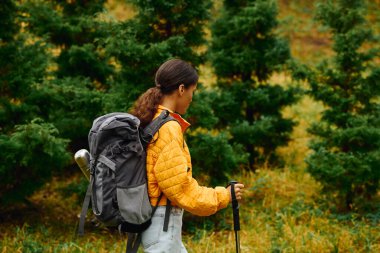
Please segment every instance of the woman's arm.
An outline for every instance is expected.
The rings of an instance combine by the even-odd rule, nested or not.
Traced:
[[[173,138],[164,146],[159,155],[155,164],[154,171],[159,187],[168,198],[177,205],[194,214],[202,216],[212,215],[219,210],[226,207],[230,201],[230,193],[226,188],[222,187],[211,188],[199,186],[198,182],[192,177],[191,172],[188,171],[188,163],[183,148],[183,139],[181,130],[178,125],[178,138]]]

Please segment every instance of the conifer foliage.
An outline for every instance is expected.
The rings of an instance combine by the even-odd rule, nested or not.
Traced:
[[[332,33],[334,57],[322,63],[317,70],[309,75],[309,80],[311,87],[311,95],[317,100],[323,102],[326,108],[322,115],[320,123],[313,125],[309,131],[318,138],[310,145],[315,152],[307,159],[309,172],[324,185],[324,189],[338,197],[340,207],[349,210],[361,199],[368,200],[377,192],[379,186],[380,172],[380,105],[379,101],[380,87],[380,68],[373,63],[372,59],[378,55],[379,51],[365,49],[364,45],[370,43],[373,37],[364,17],[364,2],[360,0],[354,0],[346,1],[341,0],[337,1],[328,1],[318,6],[317,19],[330,29]]]
[[[42,108],[40,115],[49,119],[58,129],[63,137],[70,139],[74,149],[80,147],[86,147],[88,130],[91,126],[93,119],[103,113],[102,91],[109,89],[107,80],[113,72],[113,67],[109,64],[109,60],[96,42],[106,35],[104,24],[97,16],[104,10],[105,0],[83,1],[66,1],[34,0],[25,2],[22,6],[23,10],[26,14],[24,18],[25,28],[35,36],[43,39],[49,48],[50,62],[50,70],[47,78],[37,86],[39,93],[35,97],[36,103],[40,103]]]
[[[104,41],[109,55],[114,58],[118,66],[120,67],[111,83],[111,91],[108,106],[109,110],[127,110],[138,97],[146,90],[154,85],[154,75],[159,66],[165,61],[170,58],[177,57],[190,62],[196,67],[203,61],[203,57],[201,53],[197,53],[195,49],[205,44],[204,33],[204,26],[209,18],[209,9],[211,6],[211,0],[202,1],[180,0],[169,1],[165,0],[148,1],[144,0],[128,0],[137,10],[136,16],[132,19],[122,22],[114,23],[111,27],[109,36]]]
[[[58,66],[56,73],[58,77],[86,77],[103,84],[106,80],[111,71],[111,67],[107,63],[108,59],[103,57],[100,52],[96,50],[95,38],[98,39],[104,36],[102,24],[97,15],[103,11],[105,0],[80,1],[46,1],[36,0],[34,1],[27,1],[23,7],[29,14],[26,20],[28,23],[28,29],[36,35],[46,38],[46,40],[56,47],[57,56],[55,60]]]
[[[49,58],[43,41],[33,37],[27,32],[21,32],[22,11],[16,1],[6,0],[0,4],[0,147],[2,160],[0,164],[0,204],[22,200],[40,186],[51,177],[53,168],[57,170],[62,169],[67,163],[69,155],[66,150],[67,140],[61,138],[55,126],[41,119],[40,113],[44,105],[37,103],[35,99],[39,93],[36,85],[42,81],[46,73]]]
[[[218,129],[228,129],[232,136],[232,142],[238,143],[245,146],[245,151],[249,154],[250,166],[266,163],[275,164],[278,160],[275,153],[276,148],[287,143],[295,122],[290,119],[285,119],[281,114],[281,109],[297,101],[296,89],[292,88],[285,89],[280,85],[269,83],[269,79],[274,72],[282,67],[290,57],[289,47],[287,42],[275,34],[277,9],[275,1],[257,0],[236,1],[226,0],[221,14],[212,25],[212,41],[210,51],[210,58],[218,78],[218,88],[219,94],[215,100],[213,107],[216,115],[220,119],[217,125]]]

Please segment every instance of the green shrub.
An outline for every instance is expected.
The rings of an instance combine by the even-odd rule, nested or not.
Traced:
[[[46,182],[54,174],[67,165],[70,160],[70,154],[65,150],[69,141],[58,137],[58,131],[52,124],[46,123],[39,119],[36,119],[28,124],[16,126],[14,132],[9,135],[0,134],[0,149],[2,152],[2,162],[0,165],[0,202],[5,203],[23,200]]]

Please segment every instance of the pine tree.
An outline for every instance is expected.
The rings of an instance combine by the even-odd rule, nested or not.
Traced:
[[[104,5],[106,0],[78,1],[62,1],[41,0],[37,1],[28,1],[24,6],[24,10],[30,14],[26,20],[28,25],[28,29],[36,35],[43,37],[54,46],[58,54],[55,60],[57,67],[56,75],[60,78],[65,77],[85,77],[104,85],[107,78],[112,72],[112,68],[108,63],[109,59],[105,58],[103,54],[97,50],[95,40],[100,38],[105,35],[103,29],[102,22],[97,16],[104,11]]]
[[[0,7],[0,146],[2,161],[0,165],[0,203],[4,203],[23,200],[52,176],[52,167],[57,171],[65,166],[69,158],[66,150],[67,140],[60,138],[55,126],[40,119],[36,119],[39,115],[43,105],[37,105],[30,95],[38,93],[36,86],[41,83],[46,73],[48,55],[44,42],[26,32],[21,32],[22,11],[14,0],[4,0]]]
[[[141,42],[145,44],[162,42],[166,40],[178,37],[183,39],[183,47],[187,50],[184,52],[179,51],[179,53],[173,52],[184,60],[191,62],[196,66],[203,62],[202,53],[197,53],[194,49],[204,46],[206,41],[204,37],[205,33],[204,30],[206,23],[210,17],[210,11],[212,4],[211,0],[202,1],[180,0],[159,0],[155,1],[137,0],[128,0],[136,6],[138,13],[136,20],[137,39]]]
[[[37,41],[32,44],[27,44],[28,34],[20,34],[20,18],[17,12],[19,10],[14,1],[9,0],[2,4],[0,8],[1,14],[0,23],[1,27],[0,42],[0,74],[1,90],[0,94],[1,98],[0,103],[1,116],[0,123],[2,131],[7,132],[16,124],[23,123],[29,120],[33,119],[34,108],[25,105],[29,99],[28,95],[32,92],[34,83],[41,81],[44,75],[47,64],[47,55],[45,49],[42,45],[41,41]]]
[[[340,0],[318,4],[317,19],[330,29],[332,33],[334,57],[323,62],[316,71],[308,75],[311,88],[310,94],[317,100],[323,102],[326,108],[322,115],[321,121],[311,127],[310,132],[317,137],[311,146],[314,152],[307,160],[309,172],[323,184],[325,190],[333,194],[333,198],[338,200],[339,207],[349,210],[362,198],[369,199],[376,194],[379,187],[380,171],[380,105],[379,101],[380,87],[380,68],[371,60],[379,55],[379,51],[374,49],[365,49],[364,44],[371,45],[373,38],[370,29],[364,18],[365,1],[357,0],[344,1]]]
[[[286,89],[279,85],[269,83],[269,79],[274,72],[279,70],[290,58],[289,46],[285,40],[278,37],[275,32],[277,9],[275,1],[253,0],[235,1],[225,0],[222,12],[212,25],[212,39],[210,51],[210,58],[218,79],[217,85],[219,94],[215,101],[214,110],[219,121],[217,125],[218,129],[227,129],[231,133],[233,142],[244,145],[246,151],[249,155],[250,166],[266,163],[275,164],[278,160],[275,153],[276,148],[287,144],[291,132],[295,123],[293,120],[282,118],[281,109],[295,102],[297,98],[295,88]]]
[[[61,136],[71,140],[72,151],[87,146],[87,134],[94,118],[104,113],[102,95],[109,89],[108,79],[112,76],[114,67],[109,63],[110,60],[96,41],[108,35],[105,22],[98,17],[104,10],[105,0],[85,1],[63,1],[38,0],[34,1],[26,1],[22,6],[26,14],[24,19],[27,29],[36,36],[44,39],[48,46],[51,57],[49,77],[37,86],[38,94],[31,94],[31,98],[37,103],[42,103],[40,115],[54,124],[59,130]]]
[[[120,72],[115,76],[112,86],[114,96],[110,95],[109,105],[112,110],[127,110],[140,94],[149,88],[154,84],[154,74],[158,67],[165,61],[170,58],[177,57],[190,62],[196,67],[203,62],[203,58],[202,53],[198,53],[197,49],[204,45],[205,41],[204,36],[204,28],[205,24],[209,18],[209,10],[211,6],[211,1],[170,0],[145,1],[147,0],[129,0],[135,6],[137,13],[134,19],[116,24],[111,31],[110,37],[106,42],[109,54],[115,58],[120,67]]]

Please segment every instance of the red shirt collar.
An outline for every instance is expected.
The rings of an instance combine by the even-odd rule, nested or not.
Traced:
[[[185,132],[188,127],[190,127],[190,123],[188,122],[184,119],[180,115],[165,107],[161,105],[158,106],[157,114],[161,113],[162,110],[168,110],[171,116],[176,119],[179,123],[181,127],[183,133]]]

